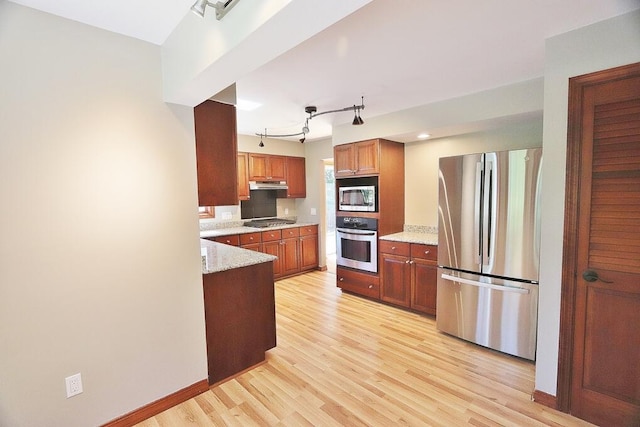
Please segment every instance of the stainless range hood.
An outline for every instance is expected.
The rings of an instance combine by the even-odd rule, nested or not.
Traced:
[[[249,181],[249,190],[287,190],[288,187],[285,181],[275,182],[267,182]]]

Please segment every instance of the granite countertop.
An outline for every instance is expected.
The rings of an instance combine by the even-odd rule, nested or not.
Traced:
[[[243,226],[239,226],[224,228],[220,228],[200,231],[200,237],[203,238],[225,236],[237,234],[243,234],[290,228],[301,227],[311,225],[317,225],[317,223],[297,222],[293,224],[285,224],[263,228]]]
[[[404,231],[388,235],[382,236],[381,235],[380,240],[386,240],[403,242],[424,244],[431,245],[438,245],[438,233],[411,232],[413,231]]]
[[[205,239],[200,239],[201,250],[201,254],[203,258],[202,265],[202,274],[207,274],[248,266],[276,260],[276,256],[210,241]]]

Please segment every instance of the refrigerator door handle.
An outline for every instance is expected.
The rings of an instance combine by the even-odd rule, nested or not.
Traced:
[[[514,293],[527,294],[531,291],[528,289],[517,287],[502,285],[497,285],[485,283],[467,279],[457,277],[444,273],[440,275],[443,279],[452,281],[458,283],[500,291],[505,292],[510,292]]]
[[[482,238],[483,234],[483,218],[482,214],[483,210],[483,201],[484,197],[483,192],[484,171],[482,162],[476,162],[476,184],[475,199],[474,203],[475,209],[474,230],[477,241],[477,263],[480,269],[483,263],[483,242]]]
[[[486,214],[484,221],[485,227],[483,231],[483,237],[486,244],[483,254],[484,254],[484,260],[483,264],[488,265],[493,264],[492,259],[492,242],[493,228],[492,230],[494,211],[493,212],[494,200],[494,190],[493,186],[494,176],[494,163],[490,160],[486,160],[485,185],[485,192]]]

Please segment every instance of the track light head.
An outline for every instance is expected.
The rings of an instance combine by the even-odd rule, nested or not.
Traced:
[[[304,134],[302,138],[301,137],[299,141],[301,142],[299,143],[304,143],[306,139],[306,135],[305,137]]]
[[[261,140],[258,146],[260,147],[264,147],[264,144],[262,140]]]
[[[205,13],[206,6],[209,4],[208,0],[197,0],[193,5],[191,8],[191,12],[192,11],[197,15],[203,18]]]

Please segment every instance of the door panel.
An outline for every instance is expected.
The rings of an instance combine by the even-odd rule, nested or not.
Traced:
[[[570,81],[570,127],[567,169],[567,202],[563,286],[563,315],[558,389],[560,409],[569,410],[573,415],[602,426],[640,426],[640,296],[640,63],[629,66],[575,78]],[[573,337],[570,348],[564,349],[561,345],[567,337]]]

